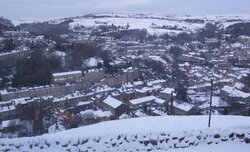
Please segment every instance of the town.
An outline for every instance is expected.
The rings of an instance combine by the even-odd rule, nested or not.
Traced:
[[[55,132],[105,121],[139,117],[173,115],[208,115],[211,106],[213,115],[250,115],[250,22],[243,17],[226,16],[219,18],[183,16],[158,16],[143,14],[122,14],[107,13],[103,14],[95,14],[35,23],[22,23],[15,25],[5,18],[0,18],[0,138],[8,138],[32,136]]]

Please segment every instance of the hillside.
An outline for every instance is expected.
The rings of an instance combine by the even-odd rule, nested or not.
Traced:
[[[212,127],[208,129],[207,124],[208,116],[164,116],[162,117],[147,117],[123,120],[104,122],[93,125],[81,127],[79,128],[52,134],[48,134],[40,136],[27,138],[7,139],[0,139],[1,144],[0,146],[0,150],[23,151],[57,151],[70,149],[72,151],[84,150],[95,151],[163,151],[178,148],[187,148],[191,146],[191,149],[196,149],[192,146],[197,146],[202,149],[208,145],[215,148],[214,149],[223,147],[223,145],[233,144],[234,145],[241,145],[243,151],[246,147],[250,147],[250,117],[230,116],[212,116]],[[176,152],[181,152],[180,150],[176,150]],[[218,144],[222,146],[214,146]]]
[[[46,29],[51,29],[51,27],[56,26],[62,25],[67,26],[63,23],[69,24],[69,29],[73,31],[78,31],[84,27],[93,28],[100,26],[111,26],[120,28],[137,29],[146,29],[149,34],[153,34],[160,35],[168,33],[169,34],[178,34],[184,32],[188,33],[195,32],[200,29],[205,27],[206,23],[220,23],[221,27],[226,28],[229,26],[234,24],[248,22],[249,20],[249,15],[240,15],[242,16],[234,15],[205,15],[207,16],[199,15],[164,15],[142,14],[132,14],[110,13],[97,13],[95,14],[91,14],[83,16],[73,17],[61,19],[51,19],[47,22],[43,19],[14,20],[13,22],[16,26],[21,24],[21,29],[27,30],[34,33],[34,30],[41,29],[41,25],[46,26],[41,30]],[[38,23],[42,21],[43,23]],[[54,27],[53,29],[49,31],[53,31]]]

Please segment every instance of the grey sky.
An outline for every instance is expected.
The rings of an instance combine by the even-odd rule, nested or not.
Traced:
[[[39,18],[63,17],[76,16],[97,12],[145,12],[161,14],[226,14],[237,14],[250,13],[250,0],[0,0],[0,16],[12,19]]]

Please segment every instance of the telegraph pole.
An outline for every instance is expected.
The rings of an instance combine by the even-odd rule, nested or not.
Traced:
[[[173,100],[173,94],[174,92],[172,90],[171,95],[171,106],[170,104],[171,110],[171,115],[173,115],[173,102],[174,98]]]
[[[210,99],[210,103],[209,116],[208,126],[209,128],[211,123],[211,119],[212,105],[212,97],[213,93],[212,95],[213,91],[213,80],[211,80],[211,90]]]

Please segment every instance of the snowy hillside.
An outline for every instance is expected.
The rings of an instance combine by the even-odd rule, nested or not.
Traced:
[[[207,16],[199,15],[163,15],[141,14],[135,14],[104,13],[100,14],[92,14],[84,16],[75,17],[69,18],[74,20],[70,24],[71,29],[77,28],[83,26],[92,28],[103,25],[108,26],[114,25],[115,26],[125,27],[129,24],[129,29],[147,29],[148,33],[153,34],[160,35],[166,33],[173,33],[177,34],[183,32],[188,32],[186,33],[194,32],[204,27],[206,23],[211,22],[219,22],[225,27],[236,23],[250,21],[250,15],[205,15]],[[23,23],[32,23],[32,19],[22,20],[15,20],[12,22],[16,25]],[[49,23],[53,24],[58,23],[65,21],[65,19],[48,19]],[[46,21],[46,19],[34,19],[33,22],[38,23],[36,22]]]
[[[228,116],[212,116],[212,127],[208,129],[207,125],[208,117],[206,116],[163,116],[161,117],[148,117],[122,120],[105,122],[70,130],[52,134],[48,134],[36,137],[11,139],[0,139],[0,150],[23,151],[64,151],[68,149],[72,151],[84,150],[95,151],[149,151],[160,151],[178,148],[186,148],[190,147],[195,149],[193,146],[198,146],[196,149],[201,149],[205,147],[220,148],[227,144],[242,145],[243,150],[250,146],[250,117]],[[183,152],[180,150],[173,150],[173,152]],[[215,146],[217,144],[222,146]]]
[[[172,32],[177,34],[183,32],[194,32],[204,27],[207,22],[219,22],[225,27],[240,22],[245,21],[249,21],[250,15],[244,15],[240,16],[232,15],[219,16],[213,15],[204,16],[178,15],[170,15],[164,16],[148,14],[112,14],[108,13],[106,14],[96,14],[90,17],[78,17],[74,18],[74,21],[70,24],[71,28],[79,27],[80,26],[93,27],[103,25],[107,25],[112,26],[110,25],[125,27],[129,24],[129,29],[146,29],[150,34],[154,34],[159,35],[166,33],[170,33]]]
[[[159,35],[165,33],[172,32],[179,33],[184,31],[187,32],[192,32],[200,28],[204,27],[204,24],[192,24],[176,20],[172,20],[145,18],[138,18],[128,17],[124,18],[114,17],[107,17],[103,18],[78,18],[73,20],[75,21],[70,24],[72,28],[83,25],[92,27],[93,26],[105,25],[109,25],[111,26],[112,24],[116,26],[126,27],[127,24],[129,24],[129,29],[140,29],[145,28],[151,34],[155,34]],[[172,30],[159,28],[157,28],[165,25],[172,26],[177,26],[178,30]]]

